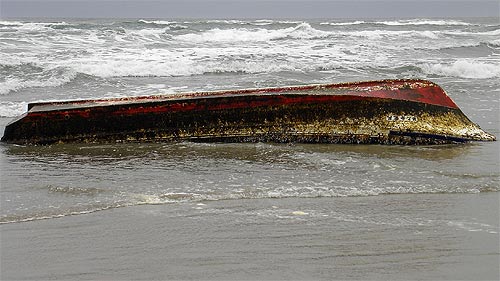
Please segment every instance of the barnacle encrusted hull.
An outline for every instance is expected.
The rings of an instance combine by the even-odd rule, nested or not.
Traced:
[[[29,104],[27,113],[7,125],[2,141],[20,144],[47,144],[59,142],[185,141],[258,142],[345,143],[420,144],[436,144],[475,141],[488,141],[495,140],[494,136],[485,132],[478,126],[470,121],[438,85],[425,80],[386,80],[380,81],[286,87],[177,94],[141,97],[37,103]]]

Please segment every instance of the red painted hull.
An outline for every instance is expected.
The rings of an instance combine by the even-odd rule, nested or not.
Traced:
[[[28,112],[7,126],[2,141],[25,144],[48,144],[58,142],[174,141],[220,141],[243,142],[253,141],[276,142],[424,144],[463,142],[474,140],[495,140],[495,137],[485,132],[469,120],[439,86],[429,81],[417,80],[386,80],[380,81],[257,89],[194,93],[96,100],[36,103],[28,105]]]

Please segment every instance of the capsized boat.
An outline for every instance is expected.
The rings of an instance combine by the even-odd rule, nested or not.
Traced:
[[[438,84],[423,80],[384,80],[376,81],[254,89],[202,92],[136,97],[30,103],[26,113],[9,123],[1,140],[8,143],[23,144],[44,144],[74,142],[138,142],[155,141],[242,142],[357,143],[402,144],[438,144],[477,141],[492,141],[497,139],[469,120]]]

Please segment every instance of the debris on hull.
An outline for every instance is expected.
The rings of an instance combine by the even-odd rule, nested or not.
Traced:
[[[240,142],[361,143],[399,144],[437,144],[476,141],[492,141],[496,138],[470,121],[438,85],[425,80],[386,80],[379,81],[272,88],[190,93],[142,97],[36,103],[30,104],[27,113],[7,125],[2,141],[19,144],[47,144],[63,142],[136,142],[159,141]]]

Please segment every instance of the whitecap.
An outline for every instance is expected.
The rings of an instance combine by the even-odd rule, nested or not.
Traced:
[[[418,31],[417,33],[419,36],[431,39],[438,39],[439,37],[439,36],[436,32],[432,31]]]
[[[178,23],[174,21],[157,20],[150,21],[140,19],[142,20],[138,20],[138,22],[146,24],[150,24],[163,25],[168,25]]]
[[[500,35],[500,29],[496,29],[494,30],[483,32],[477,33],[475,34],[482,35],[492,36],[496,36]]]
[[[0,26],[19,26],[23,25],[23,22],[17,21],[7,21],[3,20],[5,21],[0,21]]]
[[[290,38],[295,39],[308,39],[323,38],[332,34],[329,32],[318,30],[314,28],[308,23],[303,22],[294,27],[291,27],[283,29],[273,30],[261,28],[248,29],[246,28],[239,28],[225,29],[215,28],[198,34],[192,33],[175,36],[174,39],[187,42],[197,42],[201,43],[206,42],[219,42],[223,43],[232,42],[262,42],[274,40]]]
[[[247,24],[247,22],[240,20],[221,20],[216,19],[212,20],[207,20],[206,23],[226,24],[230,25],[235,24]]]
[[[347,35],[359,37],[364,37],[368,39],[373,40],[383,39],[387,37],[415,38],[420,38],[439,39],[439,33],[435,31],[418,31],[412,30],[404,31],[382,30],[359,30],[361,31],[342,32],[338,34],[343,35]]]
[[[131,37],[131,41],[135,41],[139,40],[146,41],[152,41],[157,42],[158,39],[160,39],[160,35],[165,34],[171,28],[167,27],[164,27],[166,28],[155,28],[147,29],[147,28],[136,30],[128,30],[126,31],[127,37]]]
[[[99,77],[151,77],[174,76],[187,76],[197,74],[203,74],[204,68],[196,64],[189,58],[170,56],[169,54],[159,55],[153,60],[144,59],[133,54],[124,54],[112,58],[104,59],[100,57],[94,57],[77,60],[68,63],[68,66],[72,67],[75,71],[86,74]],[[151,56],[155,55],[151,52]]]
[[[4,81],[0,81],[0,95],[5,95],[10,93],[16,91],[26,88],[39,87],[55,87],[63,85],[70,82],[76,77],[77,73],[73,71],[62,71],[59,69],[54,69],[52,70],[44,71],[37,76],[32,75],[26,78],[12,77],[7,77]]]
[[[51,29],[49,26],[49,23],[43,23],[29,22],[25,22],[18,26],[17,27],[18,30],[22,31],[26,31],[30,32],[39,31],[37,32],[45,31]]]
[[[305,64],[301,61],[279,60],[275,58],[269,58],[261,54],[257,55],[255,59],[250,60],[220,59],[223,56],[229,56],[234,57],[233,52],[237,56],[241,50],[237,48],[224,50],[208,48],[209,49],[198,49],[194,54],[187,54],[164,50],[151,50],[143,51],[141,55],[130,53],[117,54],[109,58],[97,55],[92,57],[80,58],[65,62],[66,67],[70,67],[77,72],[99,77],[167,77],[199,75],[209,73],[265,73],[285,71],[300,71],[310,69],[314,69],[315,64]],[[206,59],[200,61],[200,57],[205,57]]]
[[[427,63],[422,65],[421,68],[424,73],[445,76],[465,78],[485,79],[489,78],[500,77],[500,64],[486,63],[477,61],[467,60],[458,60],[452,63],[444,64],[440,63],[434,64]]]
[[[392,26],[397,26],[418,25],[427,25],[448,26],[468,26],[473,24],[456,20],[440,20],[420,19],[413,19],[409,20],[405,20],[387,21],[378,21],[373,23],[378,24]]]
[[[252,30],[241,28],[243,29],[224,29],[216,28],[204,32],[199,34],[192,33],[175,36],[174,39],[179,41],[183,41],[192,43],[215,42],[233,42],[237,41],[240,42],[251,41],[255,42],[271,40],[271,39],[275,38],[273,31],[265,30],[263,29],[259,31]]]
[[[258,26],[263,26],[270,25],[274,23],[274,21],[272,20],[260,19],[262,20],[256,20],[250,24]]]
[[[324,22],[320,23],[320,25],[324,25],[339,26],[359,25],[367,23],[364,21],[355,21],[351,22]]]
[[[443,31],[442,33],[446,35],[463,36],[496,36],[500,35],[500,29],[492,29],[494,30],[480,32],[476,31],[453,30],[451,31]]]
[[[314,39],[325,38],[333,34],[330,32],[319,30],[314,28],[308,23],[300,23],[300,24],[293,28],[293,30],[286,36],[296,39]]]

